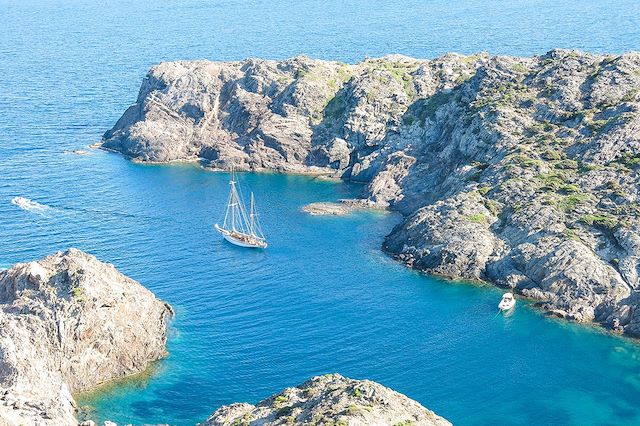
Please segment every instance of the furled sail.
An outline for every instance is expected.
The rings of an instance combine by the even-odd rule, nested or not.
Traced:
[[[248,213],[244,204],[237,184],[235,171],[231,170],[230,191],[226,210],[222,226],[215,224],[215,229],[222,234],[225,239],[233,244],[244,247],[267,248],[266,239],[261,228],[255,206],[255,202],[253,193],[251,193],[250,209]]]

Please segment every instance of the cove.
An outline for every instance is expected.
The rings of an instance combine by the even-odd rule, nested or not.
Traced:
[[[112,2],[105,4],[79,0],[68,4],[32,0],[0,5],[0,66],[3,78],[0,106],[0,266],[5,267],[75,246],[111,263],[173,305],[177,312],[169,341],[169,355],[148,374],[81,397],[79,404],[93,406],[95,418],[127,423],[163,423],[189,425],[202,420],[220,405],[238,401],[254,402],[316,374],[336,371],[348,376],[375,380],[415,399],[458,425],[503,424],[640,424],[640,351],[637,344],[588,327],[547,319],[520,303],[511,317],[495,316],[501,291],[491,287],[444,281],[415,273],[388,259],[378,248],[398,219],[394,214],[359,213],[341,218],[307,216],[299,208],[308,203],[356,196],[360,188],[349,184],[322,182],[305,177],[268,174],[243,174],[242,181],[256,192],[270,246],[265,252],[248,252],[226,245],[210,226],[220,219],[228,188],[226,174],[206,172],[193,165],[145,166],[133,164],[118,156],[90,149],[88,155],[63,154],[96,142],[133,100],[147,69],[160,61],[187,59],[237,60],[252,56],[278,59],[305,53],[312,57],[353,62],[364,57],[398,53],[426,59],[448,52],[529,55],[560,47],[617,54],[637,47],[639,6],[634,0],[510,2],[482,1],[403,1],[380,3],[328,1],[319,3],[274,1],[240,2]],[[10,203],[18,196],[40,203],[25,211]]]
[[[0,211],[9,221],[12,248],[24,241],[22,254],[0,259],[4,264],[69,244],[90,251],[144,284],[177,309],[169,343],[170,357],[156,364],[148,376],[115,384],[81,396],[78,404],[91,406],[95,418],[135,424],[162,422],[187,426],[203,419],[219,405],[239,401],[255,401],[315,374],[337,371],[349,376],[374,379],[425,404],[458,424],[485,424],[498,417],[510,416],[508,424],[526,424],[534,421],[557,424],[638,423],[634,405],[640,396],[639,348],[632,342],[586,327],[548,319],[521,303],[511,317],[496,316],[496,304],[502,293],[493,287],[446,281],[417,274],[388,259],[379,249],[383,237],[399,219],[393,214],[362,212],[343,217],[313,217],[302,212],[300,208],[311,201],[328,201],[358,195],[358,185],[320,181],[309,177],[272,174],[240,174],[241,183],[255,191],[262,209],[262,221],[272,244],[266,251],[246,251],[223,242],[211,227],[223,210],[227,194],[228,174],[204,171],[193,165],[145,166],[131,163],[114,154],[92,151],[91,156],[58,156],[60,181],[75,178],[66,171],[92,168],[102,178],[84,182],[73,196],[48,185],[48,191],[36,188],[30,198],[45,207],[39,211],[26,211],[4,202]]]

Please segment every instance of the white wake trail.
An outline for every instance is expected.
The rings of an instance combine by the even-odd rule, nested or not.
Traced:
[[[42,204],[24,197],[14,197],[11,201],[11,203],[26,211],[27,211],[42,215],[46,215],[51,209],[49,206]]]

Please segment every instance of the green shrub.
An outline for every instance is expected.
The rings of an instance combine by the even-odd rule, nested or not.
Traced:
[[[542,154],[542,158],[549,161],[560,160],[563,158],[563,154],[561,152],[549,149],[545,150]]]
[[[581,241],[579,237],[575,231],[571,229],[567,228],[564,230],[564,234],[571,239],[575,241]]]
[[[488,221],[485,215],[480,213],[476,214],[473,214],[466,217],[469,222],[481,224],[486,224]]]
[[[565,184],[566,176],[561,172],[549,172],[551,173],[539,174],[537,177],[541,184],[543,189],[551,190],[555,191]]]
[[[486,208],[495,216],[497,216],[500,212],[500,207],[498,203],[496,201],[487,199],[483,203],[485,207]]]
[[[554,167],[558,169],[565,169],[576,170],[578,169],[578,165],[577,161],[573,160],[561,160],[554,164]]]
[[[511,68],[513,71],[521,73],[524,73],[528,71],[526,67],[520,62],[519,62],[512,65]]]
[[[331,119],[335,120],[343,116],[347,109],[347,103],[343,93],[339,92],[329,101],[324,110],[324,114],[325,118]]]
[[[359,410],[357,405],[353,404],[351,404],[347,407],[346,412],[347,415],[352,415],[357,414]]]
[[[574,211],[577,207],[579,205],[585,202],[589,199],[589,195],[579,194],[572,194],[563,198],[559,203],[560,209],[567,213]]]
[[[619,159],[618,161],[622,164],[629,168],[633,168],[640,167],[640,155],[636,155],[628,154]]]
[[[559,191],[566,194],[576,193],[580,192],[581,188],[578,186],[574,184],[564,184],[559,187]]]
[[[485,186],[478,189],[478,193],[483,196],[484,196],[489,192],[490,192],[492,188],[488,186]]]
[[[528,168],[533,167],[538,167],[542,165],[543,163],[542,161],[538,159],[534,159],[522,154],[517,154],[519,155],[514,155],[512,158],[513,163],[520,165],[522,167]]]
[[[606,229],[610,230],[615,228],[618,224],[618,220],[614,216],[607,214],[598,214],[594,215],[586,215],[582,216],[580,220],[584,223],[591,226],[595,226]]]
[[[625,95],[621,100],[623,102],[633,102],[637,96],[639,92],[639,90],[637,89],[633,89],[628,92]]]
[[[580,166],[580,170],[581,172],[585,172],[601,170],[605,167],[602,166],[594,163],[582,163]]]
[[[288,402],[288,397],[283,395],[278,395],[274,400],[274,405],[279,406]]]
[[[591,120],[586,124],[588,129],[593,133],[597,133],[604,129],[608,124],[610,120]]]
[[[71,290],[71,294],[74,299],[81,300],[79,301],[85,300],[85,291],[83,287],[75,287]]]

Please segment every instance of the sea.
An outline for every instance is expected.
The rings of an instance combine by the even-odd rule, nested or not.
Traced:
[[[363,187],[345,182],[329,182],[305,176],[264,173],[239,175],[244,190],[253,190],[270,247],[265,250],[248,250],[229,245],[211,228],[224,214],[229,175],[201,169],[197,164],[137,165],[116,154],[90,148],[133,101],[148,68],[161,61],[194,59],[235,60],[251,57],[278,59],[300,55],[349,62],[396,53],[429,59],[448,52],[535,55],[557,47],[615,54],[640,48],[640,3],[635,0],[387,0],[256,0],[68,1],[0,0],[0,269],[74,246],[112,264],[172,305],[177,313],[169,328],[168,355],[143,374],[107,384],[77,397],[78,403],[93,420],[133,424],[193,425],[204,420],[219,406],[239,401],[254,403],[314,375],[335,372],[354,378],[375,380],[414,399],[458,425],[640,425],[640,347],[632,340],[614,336],[596,328],[548,318],[522,299],[510,316],[496,314],[501,291],[489,285],[449,281],[416,273],[390,259],[380,249],[384,237],[401,219],[396,213],[360,212],[342,217],[314,217],[300,211],[306,203],[359,196]]]

